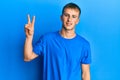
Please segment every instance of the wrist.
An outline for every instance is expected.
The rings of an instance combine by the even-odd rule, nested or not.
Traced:
[[[33,40],[33,36],[27,36],[26,39],[26,41],[32,41]]]

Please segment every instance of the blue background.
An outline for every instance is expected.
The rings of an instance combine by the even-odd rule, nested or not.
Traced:
[[[1,1],[0,2],[0,80],[41,80],[42,78],[42,57],[39,57],[30,62],[24,62],[23,59],[23,51],[24,43],[25,39],[24,26],[27,22],[27,14],[29,13],[31,17],[34,15],[36,16],[35,28],[35,32],[33,41],[33,45],[36,42],[41,35],[47,32],[55,31],[60,29],[61,27],[61,23],[60,19],[61,11],[64,5],[69,2],[74,2],[78,4],[81,8],[82,11],[80,23],[77,25],[76,30],[80,35],[84,37],[90,42],[91,46],[92,55],[91,74],[91,80],[120,80],[120,49],[120,1],[118,0],[63,0],[11,0],[3,0]]]

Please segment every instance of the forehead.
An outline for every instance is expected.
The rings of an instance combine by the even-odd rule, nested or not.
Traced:
[[[77,9],[69,8],[65,8],[64,10],[64,14],[65,13],[76,15],[79,15],[79,10]]]

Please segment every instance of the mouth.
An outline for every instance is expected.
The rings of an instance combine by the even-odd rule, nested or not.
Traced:
[[[67,26],[71,26],[73,24],[71,23],[67,23],[66,22]]]

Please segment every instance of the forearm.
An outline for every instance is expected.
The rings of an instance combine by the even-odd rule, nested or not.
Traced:
[[[90,72],[88,70],[87,72],[83,72],[82,75],[82,80],[90,80]]]
[[[30,58],[32,54],[32,38],[26,38],[24,48],[24,61],[28,61]]]

